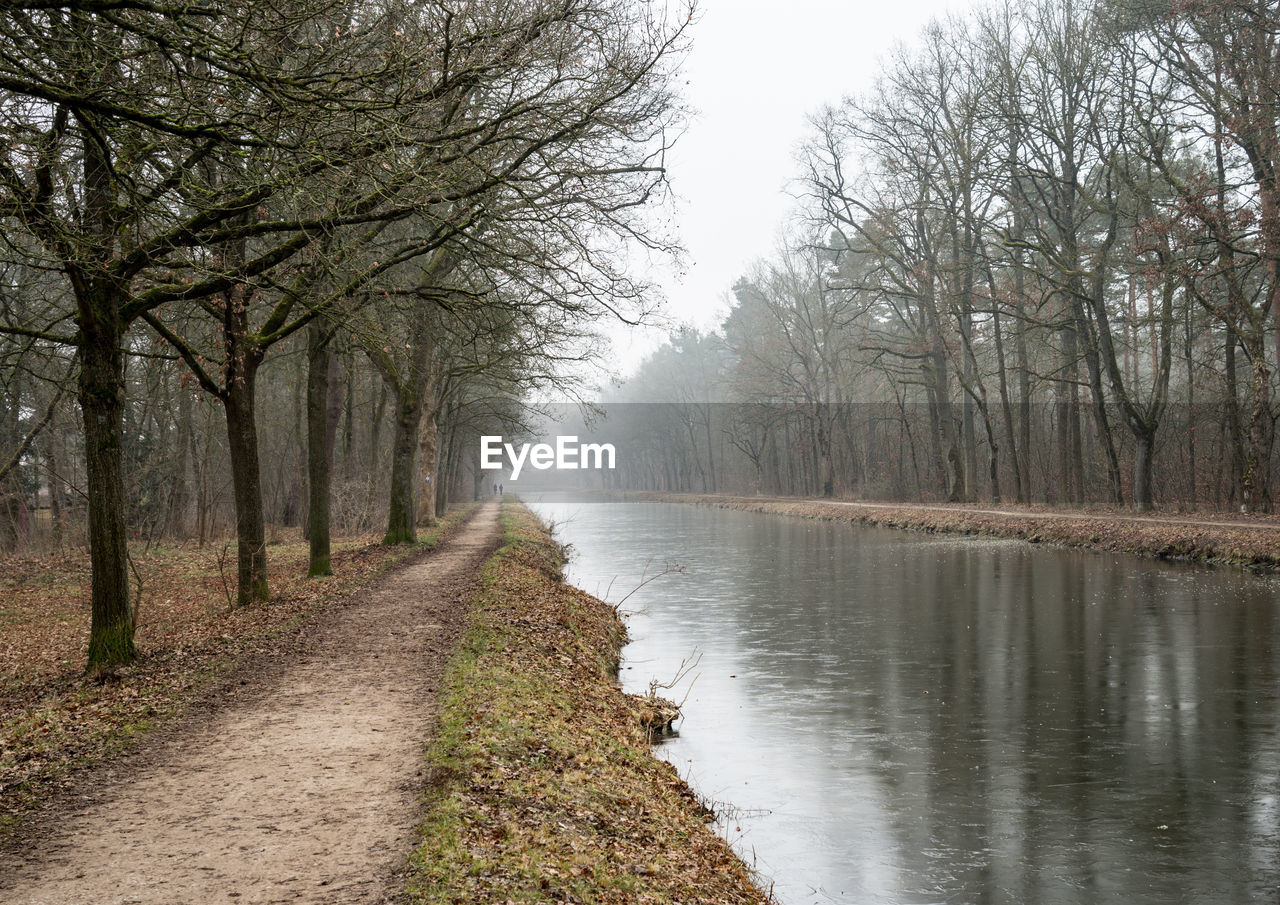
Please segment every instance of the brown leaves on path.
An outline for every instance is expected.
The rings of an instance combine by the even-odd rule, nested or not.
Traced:
[[[416,547],[383,547],[375,534],[338,539],[333,546],[333,579],[306,579],[307,545],[297,535],[268,549],[272,601],[252,608],[229,608],[221,572],[229,559],[234,570],[234,547],[229,558],[223,546],[176,545],[132,553],[142,585],[137,629],[138,661],[105,677],[86,677],[82,671],[89,629],[89,565],[87,551],[70,551],[48,556],[0,557],[0,840],[29,812],[49,806],[53,794],[70,786],[76,770],[125,750],[138,736],[177,712],[245,654],[266,649],[272,639],[327,603],[368,583],[392,564],[431,545],[466,513],[457,512]]]

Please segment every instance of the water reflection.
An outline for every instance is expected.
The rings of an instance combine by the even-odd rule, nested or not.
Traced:
[[[1100,554],[1034,548],[1017,542],[945,538],[659,503],[581,503],[548,498],[534,505],[576,548],[569,579],[616,600],[669,560],[685,565],[686,574],[664,576],[635,594],[623,680],[632,691],[672,676],[692,651],[702,652],[680,736],[662,749],[703,794],[728,805],[724,830],[786,903],[1250,903],[1280,899],[1280,765],[1276,581]]]

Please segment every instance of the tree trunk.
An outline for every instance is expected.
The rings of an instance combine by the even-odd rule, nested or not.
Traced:
[[[1083,460],[1077,385],[1078,373],[1077,332],[1068,326],[1061,331],[1064,377],[1058,384],[1057,440],[1059,456],[1061,501],[1069,505],[1083,503]]]
[[[1018,368],[1018,404],[1020,448],[1019,465],[1021,472],[1026,502],[1031,502],[1033,498],[1033,489],[1031,481],[1032,413],[1029,354],[1028,354],[1026,317],[1022,307],[1022,297],[1020,293],[1018,299],[1019,309],[1017,317],[1018,324],[1015,336],[1015,343]],[[1014,291],[1021,293],[1021,287]]]
[[[1194,360],[1194,340],[1192,329],[1191,306],[1187,305],[1185,309],[1184,324],[1184,342],[1183,347],[1186,372],[1187,388],[1186,417],[1188,422],[1187,437],[1188,472],[1188,486],[1190,507],[1193,511],[1198,507],[1197,454],[1197,446],[1196,441],[1197,425]]]
[[[1246,459],[1244,437],[1241,420],[1236,359],[1237,338],[1234,329],[1228,324],[1224,344],[1225,406],[1230,448],[1230,482],[1229,500],[1233,507],[1243,499],[1242,482]]]
[[[197,450],[197,434],[193,431],[189,436],[196,490],[196,518],[198,537],[198,545],[202,549],[208,537],[209,517],[209,450],[212,440],[212,432],[209,418],[206,418],[205,430],[200,433],[204,439],[204,450]]]
[[[715,468],[713,439],[711,423],[712,411],[710,404],[703,404],[702,409],[704,431],[707,444],[708,472],[711,493],[718,492],[716,473]],[[823,494],[829,496],[829,492]]]
[[[50,515],[53,540],[56,546],[61,547],[64,539],[64,516],[62,508],[63,484],[61,477],[61,463],[66,457],[59,457],[60,431],[54,431],[58,436],[50,436],[46,438],[46,460],[49,474],[48,483],[50,498]]]
[[[438,406],[432,406],[431,411],[425,414],[422,421],[417,485],[420,494],[417,513],[418,523],[424,527],[434,525],[436,521],[436,498],[440,491],[441,476],[438,459]]]
[[[1245,467],[1241,482],[1242,488],[1243,510],[1249,512],[1271,512],[1270,463],[1274,430],[1270,408],[1270,374],[1266,360],[1266,353],[1262,331],[1260,330],[1245,339],[1247,351],[1253,366],[1253,396],[1250,423],[1250,441],[1246,456]]]
[[[306,407],[307,423],[307,448],[309,555],[308,577],[331,576],[330,519],[331,445],[329,441],[329,404],[332,361],[325,335],[325,326],[317,317],[308,327],[308,362]]]
[[[434,510],[437,518],[443,518],[447,512],[452,495],[457,488],[456,477],[455,432],[452,428],[452,419],[448,409],[444,409],[444,416],[437,415],[436,435],[436,473],[433,479],[434,487]]]
[[[486,472],[479,468],[477,462],[474,467],[473,476],[473,491],[474,499],[479,500],[483,499],[486,494],[486,484],[489,482],[486,476]]]
[[[188,463],[190,456],[190,438],[194,429],[191,394],[179,379],[177,391],[178,395],[178,435],[175,452],[176,458],[173,469],[173,488],[168,516],[169,530],[175,537],[183,538],[187,536],[188,524],[186,520],[191,498]]]
[[[22,456],[18,455],[14,461],[15,468],[0,472],[0,551],[8,551],[17,548],[19,537],[19,515],[21,495]],[[11,450],[19,450],[23,438],[20,423],[22,403],[19,373],[14,373],[5,387],[0,392],[0,454],[7,460]],[[0,458],[0,465],[8,469],[7,463]]]
[[[445,453],[444,466],[441,470],[441,483],[437,490],[436,503],[436,515],[442,518],[446,514],[453,491],[459,487],[459,473],[461,433],[456,426],[452,426],[447,435],[447,441],[443,446]],[[482,479],[485,473],[479,468],[478,461],[475,466],[477,473]],[[456,410],[450,420],[453,425],[457,423]]]
[[[1136,433],[1137,445],[1134,462],[1133,505],[1137,513],[1148,513],[1153,507],[1152,470],[1153,466],[1154,438],[1153,432]]]
[[[396,393],[393,427],[391,483],[387,532],[383,539],[383,544],[416,543],[416,524],[417,516],[415,486],[415,464],[422,414],[422,407],[416,394],[406,389],[400,389]]]
[[[821,477],[821,489],[823,498],[833,498],[835,487],[835,425],[832,413],[834,403],[818,402],[819,416],[818,427],[819,433],[818,437],[820,457]],[[708,431],[708,443],[711,435]]]
[[[343,479],[348,481],[352,479],[354,474],[354,418],[356,378],[354,353],[349,353],[344,356],[344,375],[345,397],[343,405],[343,447],[342,470]]]
[[[365,510],[370,512],[375,491],[378,487],[378,477],[381,467],[381,429],[385,417],[388,391],[385,381],[378,381],[377,398],[370,423],[368,436],[369,452],[367,461],[368,475],[366,490]]]
[[[260,466],[254,408],[256,365],[246,362],[237,378],[229,379],[224,401],[232,474],[233,492],[236,514],[238,561],[238,605],[245,606],[268,600],[269,596],[266,558],[265,525],[261,488]]]
[[[136,655],[134,643],[134,621],[129,595],[122,448],[124,396],[124,371],[121,337],[114,300],[97,299],[93,316],[80,318],[80,373],[78,391],[84,426],[91,568],[91,621],[87,668],[92,671],[132,661]]]
[[[1097,334],[1091,330],[1087,321],[1083,303],[1076,288],[1072,295],[1071,306],[1077,334],[1083,342],[1083,350],[1095,423],[1105,454],[1110,492],[1110,502],[1118,506],[1124,506],[1123,490],[1120,467],[1113,434],[1107,412],[1105,392],[1102,381],[1102,365],[1099,355]],[[1077,506],[1085,502],[1082,478],[1077,498]],[[1105,305],[1098,287],[1095,306]]]
[[[993,319],[993,333],[995,344],[998,370],[997,374],[1002,416],[1008,443],[1014,481],[1015,499],[1018,504],[1025,501],[1019,450],[1014,425],[1014,419],[1009,391],[1000,313],[1000,304],[998,300],[993,299],[992,311]],[[991,467],[995,470],[994,483],[998,485],[998,464]],[[991,285],[995,286],[995,281],[991,280]]]
[[[969,502],[976,498],[978,479],[978,466],[975,404],[972,398],[966,393],[963,398],[962,413],[962,443],[964,447],[964,485],[963,502]],[[971,342],[972,318],[970,299],[967,294],[962,301],[960,328],[966,344]],[[961,379],[964,385],[971,387],[976,379],[976,372],[971,356],[965,355],[961,367]]]

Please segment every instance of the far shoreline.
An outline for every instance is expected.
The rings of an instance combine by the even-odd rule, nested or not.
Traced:
[[[631,501],[657,501],[917,531],[1022,540],[1029,543],[1136,555],[1148,558],[1235,566],[1260,574],[1280,573],[1280,516],[1250,516],[1227,513],[1151,513],[1142,515],[1111,509],[1061,509],[1032,505],[935,504],[645,491],[596,491],[584,491],[596,496]]]

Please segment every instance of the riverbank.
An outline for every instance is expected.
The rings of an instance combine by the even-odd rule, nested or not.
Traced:
[[[625,629],[616,612],[604,602],[561,582],[563,552],[529,510],[511,502],[504,505],[504,545],[486,565],[469,627],[442,687],[440,727],[428,751],[428,812],[409,874],[411,900],[417,904],[529,902],[654,903],[766,903],[766,899],[730,846],[709,827],[710,815],[672,767],[651,754],[649,732],[642,723],[643,703],[622,693],[614,680]]]
[[[440,524],[422,533],[419,544],[385,547],[377,534],[335,539],[332,561],[334,577],[306,579],[308,545],[296,535],[270,547],[268,559],[272,599],[267,605],[233,608],[235,547],[178,545],[133,552],[141,584],[136,663],[99,679],[83,674],[84,645],[88,632],[89,567],[87,551],[75,550],[48,556],[11,556],[0,559],[0,842],[5,842],[30,816],[56,810],[88,768],[122,755],[155,729],[168,724],[204,696],[215,694],[231,672],[248,657],[267,657],[297,629],[321,611],[365,589],[391,568],[432,548],[451,535],[475,509],[475,504],[452,511]]]
[[[1000,537],[1061,546],[1129,553],[1158,558],[1230,564],[1262,572],[1280,571],[1280,518],[1272,516],[1185,516],[1156,514],[1140,516],[1108,510],[1064,510],[1028,507],[886,503],[671,493],[625,492],[609,495],[624,499],[664,501],[928,532]]]

